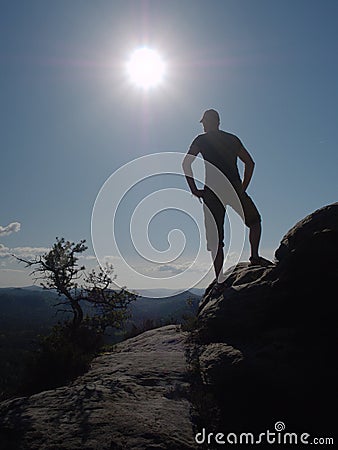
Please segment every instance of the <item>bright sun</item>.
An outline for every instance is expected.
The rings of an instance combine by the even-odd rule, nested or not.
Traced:
[[[127,72],[132,83],[146,90],[159,84],[160,84],[163,79],[165,70],[165,66],[164,62],[160,56],[156,51],[146,47],[142,47],[135,50],[127,63]]]

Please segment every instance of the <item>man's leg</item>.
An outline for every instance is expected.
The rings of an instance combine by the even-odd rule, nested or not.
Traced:
[[[217,281],[219,276],[222,272],[224,260],[223,244],[224,236],[224,228],[225,208],[218,198],[210,191],[206,189],[203,199],[204,201],[203,208],[206,233],[207,249],[211,252],[215,274]]]
[[[245,223],[249,228],[249,239],[251,250],[251,256],[250,260],[259,260],[259,247],[261,236],[262,229],[261,224],[261,218],[258,210],[251,198],[247,193],[243,193],[240,195],[240,199],[244,214],[244,219]],[[239,214],[242,216],[240,211]]]
[[[251,248],[251,258],[254,259],[258,259],[259,257],[259,246],[261,235],[261,230],[262,230],[260,221],[249,227],[249,240]]]
[[[212,255],[214,268],[216,279],[216,280],[221,281],[223,280],[219,280],[219,275],[221,272],[223,268],[224,258],[223,246],[219,246],[217,250],[212,251]]]

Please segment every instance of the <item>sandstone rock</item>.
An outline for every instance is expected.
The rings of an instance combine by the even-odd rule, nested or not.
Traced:
[[[215,295],[212,290],[213,284],[207,289],[205,294],[200,303],[198,319],[199,335],[203,342],[214,342],[223,341],[230,337],[249,335],[257,332],[270,317],[276,307],[278,301],[272,302],[270,298],[271,287],[274,281],[277,277],[274,263],[268,267],[252,267],[245,263],[240,263],[237,267],[229,269],[225,274],[227,287],[224,290],[222,294]]]
[[[338,203],[321,209],[301,221],[286,234],[276,255],[279,261],[266,267],[251,267],[243,262],[225,273],[227,286],[221,294],[215,294],[211,284],[200,303],[198,318],[198,336],[201,342],[199,361],[203,383],[211,387],[223,415],[223,425],[246,423],[262,427],[269,418],[269,413],[278,417],[285,414],[300,427],[307,425],[323,429],[333,423],[329,413],[323,413],[333,406],[332,393],[335,389],[335,380],[338,375],[336,352],[337,332],[336,321],[338,311],[337,298],[338,260]],[[231,412],[227,407],[231,403]]]
[[[3,402],[0,407],[1,433],[2,448],[35,449],[101,449],[190,449],[195,448],[193,429],[190,413],[191,405],[188,399],[189,385],[187,379],[187,368],[185,355],[186,345],[186,333],[178,331],[176,326],[167,326],[162,328],[150,331],[117,345],[116,352],[108,353],[95,359],[90,371],[68,386],[40,393],[27,398],[21,398]]]
[[[217,384],[231,382],[233,378],[237,376],[240,371],[244,359],[242,353],[238,350],[224,343],[213,343],[202,347],[199,358],[202,381],[207,384]]]
[[[319,209],[298,222],[294,227],[290,229],[282,239],[279,248],[275,251],[275,256],[278,261],[282,261],[290,255],[290,253],[303,243],[308,241],[313,236],[317,233],[323,232],[325,230],[329,230],[338,232],[338,202]]]
[[[332,320],[337,311],[337,304],[331,297],[336,294],[335,284],[338,277],[338,219],[335,223],[338,212],[338,203],[320,209],[293,227],[283,240],[281,246],[288,244],[288,252],[277,262],[266,267],[252,267],[245,263],[240,263],[235,267],[228,270],[225,275],[227,285],[222,294],[213,294],[213,283],[207,289],[200,303],[198,319],[200,336],[204,343],[225,341],[230,337],[250,335],[268,327],[289,325],[310,328],[315,324],[327,329],[326,321],[332,325],[328,328],[333,329]],[[322,302],[319,308],[319,298]]]

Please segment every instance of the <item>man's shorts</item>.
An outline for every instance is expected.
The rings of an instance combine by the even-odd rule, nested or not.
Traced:
[[[204,219],[206,232],[207,248],[210,251],[217,250],[220,246],[224,247],[224,223],[226,207],[212,191],[206,188],[204,191],[203,200]],[[246,192],[238,194],[238,196],[242,209],[240,208],[239,203],[233,202],[229,202],[229,204],[244,220],[246,226],[250,227],[261,222],[261,217],[256,206],[250,196]]]

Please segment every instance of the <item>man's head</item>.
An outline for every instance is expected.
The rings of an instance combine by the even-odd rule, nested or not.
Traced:
[[[220,123],[220,119],[219,115],[217,111],[213,109],[210,109],[205,111],[201,120],[199,121],[202,123],[205,132],[211,131],[218,130]]]

